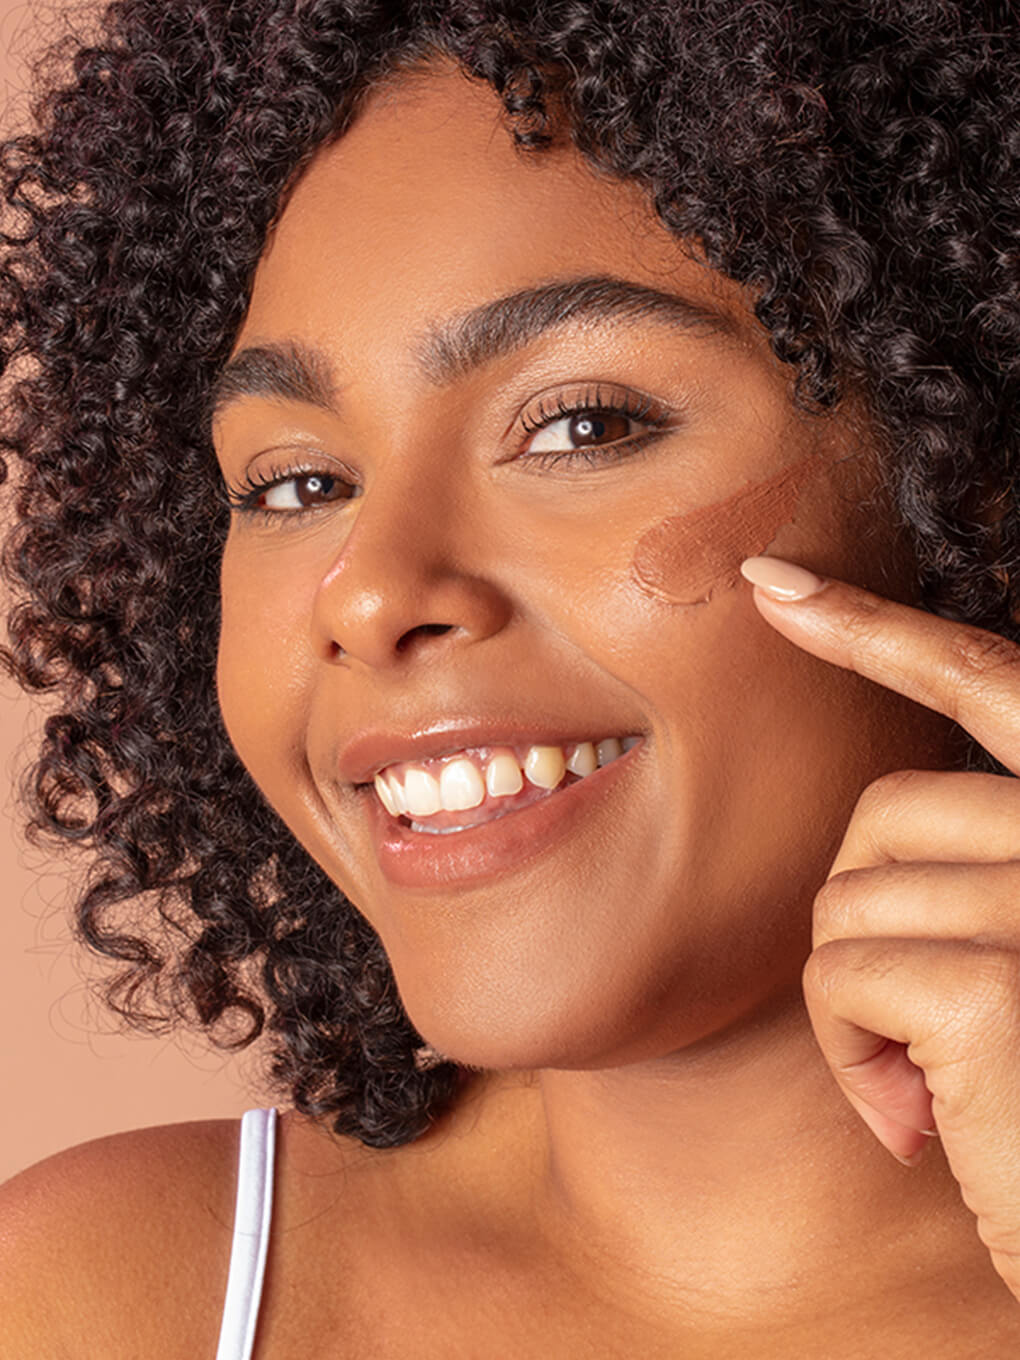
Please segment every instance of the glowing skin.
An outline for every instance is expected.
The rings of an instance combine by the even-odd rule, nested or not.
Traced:
[[[290,828],[381,934],[409,1014],[439,1050],[481,1067],[610,1066],[679,1050],[747,1014],[782,986],[796,989],[809,940],[810,885],[822,882],[860,788],[884,769],[924,760],[946,721],[791,647],[756,615],[749,588],[728,590],[694,616],[642,591],[631,569],[641,540],[667,509],[714,507],[717,528],[728,501],[815,457],[826,471],[808,480],[769,550],[891,595],[912,589],[913,566],[883,505],[867,441],[843,418],[810,418],[791,404],[791,373],[775,359],[739,288],[703,266],[662,228],[637,187],[600,179],[567,147],[529,159],[513,149],[491,95],[457,76],[384,89],[339,143],[323,150],[296,186],[260,264],[236,348],[295,342],[319,352],[334,389],[325,405],[253,393],[224,407],[214,433],[227,482],[313,468],[360,492],[271,520],[235,514],[223,558],[219,695],[228,731],[251,774]],[[646,737],[640,761],[558,846],[481,885],[398,891],[379,870],[362,795],[336,773],[341,748],[368,727],[420,730],[459,719]],[[479,365],[421,363],[422,349],[467,312],[550,282],[604,276],[685,298],[707,322],[678,326],[654,310],[568,320]],[[618,431],[643,443],[612,461],[541,464],[532,447],[570,449],[572,437],[557,411],[597,392],[647,412]],[[804,807],[811,808],[812,839],[803,843]]]
[[[811,946],[811,909],[863,787],[887,770],[952,763],[952,723],[792,645],[758,615],[749,586],[716,591],[704,609],[676,609],[703,589],[707,539],[726,545],[715,584],[767,535],[772,553],[907,602],[916,598],[916,568],[885,498],[867,426],[842,411],[811,418],[793,406],[791,372],[777,361],[742,289],[708,269],[665,230],[636,186],[597,176],[568,144],[530,158],[515,150],[492,92],[444,70],[373,91],[349,132],[314,158],[295,187],[260,263],[236,348],[297,343],[318,351],[333,388],[321,402],[236,392],[213,431],[226,482],[314,470],[357,492],[327,499],[302,484],[315,509],[233,517],[223,557],[218,693],[229,737],[269,804],[381,937],[408,1015],[437,1050],[487,1072],[440,1130],[408,1148],[352,1157],[356,1174],[334,1178],[328,1140],[306,1199],[282,1223],[281,1329],[318,1280],[327,1337],[341,1326],[355,1353],[408,1354],[423,1298],[442,1300],[430,1313],[430,1354],[764,1356],[776,1322],[774,1354],[845,1356],[825,1330],[879,1326],[878,1313],[926,1319],[934,1290],[968,1299],[966,1261],[991,1270],[968,1214],[934,1225],[929,1191],[882,1150],[835,1087],[806,1023],[799,976]],[[645,738],[567,836],[485,881],[414,890],[388,882],[377,860],[368,799],[337,771],[341,751],[368,728],[414,731],[460,719]],[[654,309],[569,316],[479,364],[421,362],[465,313],[496,306],[481,336],[496,336],[507,298],[544,285],[599,276],[686,299],[713,322],[679,326]],[[611,460],[540,463],[536,455],[581,447],[557,412],[599,392],[642,412],[607,440],[638,441]],[[819,475],[788,480],[814,459]]]
[[[719,591],[731,589],[740,582],[739,565],[745,558],[763,553],[785,525],[794,520],[796,507],[803,487],[828,465],[813,454],[763,482],[756,483],[713,505],[663,519],[638,540],[632,570],[638,586],[654,597],[678,605],[707,604]]]

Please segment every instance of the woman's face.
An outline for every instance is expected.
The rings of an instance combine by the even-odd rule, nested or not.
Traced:
[[[320,153],[297,185],[262,259],[215,423],[216,449],[227,484],[274,482],[254,510],[235,512],[223,561],[219,697],[231,740],[270,804],[381,935],[411,1020],[442,1053],[481,1067],[598,1067],[667,1054],[795,992],[810,936],[810,910],[863,785],[887,769],[943,762],[951,732],[946,720],[794,647],[761,621],[736,567],[743,556],[768,551],[908,601],[913,567],[879,495],[864,422],[803,417],[791,403],[790,372],[773,358],[743,292],[678,246],[634,187],[601,179],[567,146],[529,156],[514,149],[493,93],[441,64],[374,93],[350,133]],[[417,832],[387,813],[370,781],[379,768],[440,774],[459,750],[483,779],[494,755],[636,736],[623,757],[547,792],[527,779],[510,812],[492,793],[472,813],[420,814]],[[435,833],[481,816],[474,830]]]

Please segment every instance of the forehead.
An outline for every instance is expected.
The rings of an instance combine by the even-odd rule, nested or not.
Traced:
[[[662,226],[639,186],[600,175],[568,143],[531,153],[515,147],[499,99],[487,84],[470,79],[451,63],[436,63],[396,79],[370,94],[352,128],[337,142],[321,150],[297,184],[269,240],[257,272],[242,339],[300,336],[322,345],[367,341],[368,337],[419,335],[433,320],[483,304],[490,299],[555,279],[612,274],[710,303],[736,318],[749,318],[741,289],[699,263],[696,251],[681,244]]]

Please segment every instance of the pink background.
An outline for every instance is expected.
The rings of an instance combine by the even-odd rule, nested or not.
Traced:
[[[79,876],[70,862],[30,848],[22,835],[20,814],[14,803],[14,781],[33,751],[33,737],[53,703],[45,696],[29,699],[0,675],[0,883],[3,891],[0,963],[0,1180],[64,1147],[126,1129],[212,1117],[237,1116],[248,1107],[266,1103],[258,1088],[259,1045],[238,1056],[225,1055],[195,1036],[160,1039],[115,1033],[118,1020],[88,990],[88,982],[106,974],[102,962],[72,942],[63,910]],[[25,125],[27,61],[63,23],[59,5],[0,0],[0,116],[4,135]],[[6,506],[7,488],[0,488],[0,511]]]

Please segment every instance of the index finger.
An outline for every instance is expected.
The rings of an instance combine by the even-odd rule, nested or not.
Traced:
[[[853,671],[953,719],[1014,774],[1020,774],[1020,646],[998,634],[967,624],[948,620],[832,578],[821,578],[781,559],[754,556],[741,564],[741,572],[755,587],[754,602],[764,618],[791,641],[820,658]],[[780,597],[766,593],[769,588],[810,589],[812,581],[819,583],[812,593]]]

